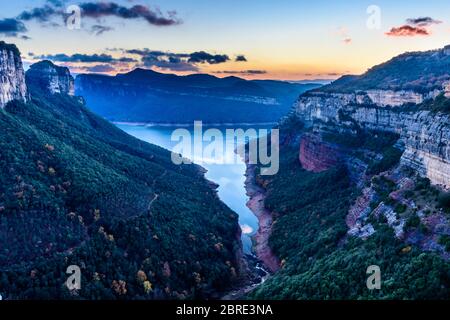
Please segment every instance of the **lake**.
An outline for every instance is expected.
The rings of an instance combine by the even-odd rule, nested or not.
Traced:
[[[237,159],[231,164],[219,164],[207,162],[199,162],[202,156],[197,149],[193,147],[194,153],[189,156],[207,170],[206,178],[218,185],[218,195],[223,202],[230,208],[239,215],[239,221],[242,231],[242,240],[245,253],[250,253],[252,246],[251,236],[255,234],[258,229],[258,221],[254,214],[250,211],[246,205],[249,199],[246,194],[245,185],[245,178],[246,166],[240,157],[236,156],[234,150],[224,148],[224,157]],[[158,126],[151,126],[124,124],[117,124],[118,127],[129,134],[139,139],[159,146],[171,151],[178,142],[176,141],[171,141],[172,132],[180,127]],[[257,130],[262,129],[270,129],[270,126],[257,126],[215,127],[213,128],[220,130],[225,138],[227,129],[241,129],[246,130],[252,128]],[[182,128],[186,129],[193,135],[194,128]],[[226,137],[228,139],[223,143],[230,142],[231,137]],[[208,144],[204,142],[204,147]],[[205,127],[204,130],[209,129]]]

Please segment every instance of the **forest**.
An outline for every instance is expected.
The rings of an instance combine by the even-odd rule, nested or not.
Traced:
[[[274,215],[275,219],[270,241],[271,248],[282,261],[282,270],[248,295],[252,299],[286,299],[290,300],[303,299],[321,300],[362,299],[450,299],[450,264],[436,253],[425,252],[396,238],[392,229],[387,224],[383,217],[373,221],[376,232],[366,240],[347,235],[347,229],[345,218],[351,205],[361,191],[351,180],[346,166],[339,165],[321,173],[306,172],[298,161],[299,140],[295,138],[297,124],[295,120],[289,120],[280,129],[285,142],[280,149],[280,173],[272,177],[257,177],[267,191],[266,206]],[[382,290],[370,290],[366,287],[367,269],[370,265],[379,265],[382,275]],[[394,141],[387,136],[380,136],[386,143],[377,142],[375,148],[382,151]],[[449,240],[442,238],[443,243]]]
[[[10,102],[0,114],[0,215],[0,294],[6,299],[186,299],[214,297],[230,286],[239,274],[240,231],[236,215],[218,199],[216,192],[206,180],[200,167],[192,165],[177,166],[172,163],[169,152],[131,137],[86,109],[82,98],[58,94],[50,95],[41,91],[31,83],[29,87],[32,99],[28,103]],[[64,285],[67,278],[66,270],[69,265],[79,265],[82,274],[81,289],[71,291]]]

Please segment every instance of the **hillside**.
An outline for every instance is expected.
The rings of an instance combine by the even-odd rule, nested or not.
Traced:
[[[200,74],[185,76],[158,73],[150,70],[137,69],[129,73],[116,75],[115,77],[99,75],[79,75],[76,79],[76,94],[84,97],[93,111],[109,120],[125,122],[166,123],[192,123],[196,120],[202,120],[206,123],[242,123],[275,122],[288,112],[293,102],[302,92],[321,86],[316,84],[295,84],[279,81],[248,81],[235,77],[218,78],[210,75]]]
[[[427,93],[437,89],[441,89],[443,84],[450,80],[450,45],[442,49],[434,50],[423,52],[409,52],[398,56],[382,64],[375,66],[362,75],[358,76],[345,76],[337,80],[331,84],[323,87],[319,91],[328,92],[335,92],[348,93],[357,91],[372,90],[392,90],[396,91],[403,90],[423,93]]]
[[[328,86],[306,93],[297,100],[290,115],[280,123],[280,172],[272,177],[253,175],[254,183],[264,189],[264,206],[272,215],[273,221],[269,241],[270,248],[281,262],[281,270],[249,295],[254,299],[381,299],[386,300],[419,299],[450,299],[450,149],[449,88],[445,80],[448,69],[443,68],[450,55],[447,47],[436,51],[402,55],[372,69],[366,75],[345,77]],[[381,286],[379,290],[369,290],[366,282],[369,276],[366,272],[369,266],[378,266],[381,271]],[[422,83],[418,87],[408,87],[412,82]],[[429,79],[423,84],[420,79]]]
[[[208,298],[227,288],[239,273],[240,231],[236,215],[222,203],[204,177],[202,169],[195,166],[177,166],[172,164],[169,152],[131,137],[89,111],[82,98],[70,96],[69,86],[57,87],[63,91],[54,94],[48,90],[51,83],[42,83],[45,79],[53,81],[59,69],[47,63],[44,69],[53,71],[41,75],[39,83],[33,82],[34,77],[27,75],[29,99],[9,101],[0,112],[0,286],[0,294],[6,299],[153,299]],[[82,290],[69,292],[64,284],[67,278],[66,270],[69,265],[79,265],[82,273]],[[14,50],[6,46],[7,55],[18,61]],[[60,78],[58,83],[67,84],[67,78]],[[20,83],[20,77],[11,80]],[[40,68],[32,67],[30,73]]]

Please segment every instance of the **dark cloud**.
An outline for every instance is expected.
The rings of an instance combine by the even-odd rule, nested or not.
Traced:
[[[239,71],[217,71],[213,73],[220,74],[224,74],[241,75],[258,75],[267,74],[267,71],[263,70],[243,70]]]
[[[139,62],[135,59],[127,57],[115,58],[110,55],[104,54],[95,54],[91,55],[87,54],[75,54],[71,55],[61,54],[57,54],[53,55],[42,55],[38,57],[39,59],[50,60],[58,62],[68,62],[91,63],[134,63]]]
[[[426,36],[430,35],[430,33],[426,28],[420,27],[416,27],[408,25],[404,25],[400,27],[395,27],[390,30],[390,31],[385,34],[389,36],[400,37],[405,37],[422,36]]]
[[[430,17],[421,17],[417,18],[413,18],[407,19],[406,24],[399,27],[394,27],[388,32],[386,32],[386,35],[396,37],[405,37],[424,36],[428,36],[432,33],[429,29],[431,26],[442,23],[442,22],[434,19]]]
[[[47,4],[48,3],[58,8],[62,8],[67,2],[67,0],[47,0]]]
[[[238,55],[237,57],[236,55],[235,61],[238,62],[247,62],[247,60],[245,56],[243,55]]]
[[[0,33],[9,36],[18,36],[18,33],[22,33],[27,32],[27,28],[25,26],[22,22],[15,19],[14,19],[6,18],[8,19],[4,19],[0,20]]]
[[[17,19],[23,21],[27,21],[36,20],[40,22],[48,22],[49,19],[56,15],[61,15],[62,17],[62,11],[58,8],[51,4],[45,4],[45,5],[41,7],[37,7],[30,10],[24,11],[17,17]]]
[[[83,17],[100,18],[102,17],[113,16],[125,19],[144,19],[150,24],[158,26],[169,26],[179,24],[182,22],[176,16],[176,12],[174,11],[169,12],[167,18],[158,10],[153,10],[146,6],[142,5],[135,5],[131,7],[125,7],[113,2],[101,2],[97,3],[93,2],[81,3],[79,8],[81,8]]]
[[[198,72],[199,70],[200,69],[196,66],[188,62],[171,58],[168,60],[159,60],[147,59],[143,58],[143,63],[145,67],[157,67],[163,69],[174,71],[185,72]]]
[[[199,63],[218,64],[223,63],[228,61],[231,59],[226,55],[213,55],[203,51],[199,51],[201,52],[197,52],[191,53],[188,62],[193,63]]]
[[[140,56],[142,65],[146,67],[156,67],[176,71],[190,71],[199,72],[199,64],[218,64],[230,61],[229,55],[217,54],[211,54],[203,51],[191,53],[178,53],[166,52],[145,48],[143,49],[136,49],[122,50],[123,53],[127,54]]]
[[[96,65],[88,67],[84,67],[83,69],[88,72],[93,73],[106,73],[115,72],[116,70],[114,67],[108,64],[98,64],[100,65]]]
[[[430,17],[420,17],[418,18],[413,18],[407,19],[407,24],[410,25],[422,27],[426,27],[435,24],[441,24],[442,22],[443,21],[436,20]]]
[[[112,27],[100,25],[93,25],[91,28],[91,32],[96,35],[98,36],[106,32],[108,32],[114,30]]]
[[[170,11],[165,15],[158,9],[152,9],[143,5],[135,5],[130,7],[122,6],[115,2],[107,1],[101,2],[85,2],[78,5],[81,9],[83,18],[99,19],[105,17],[115,17],[123,19],[142,19],[152,25],[159,26],[168,26],[180,24],[182,22],[177,16],[176,11]],[[60,17],[64,21],[67,17],[65,10],[66,0],[47,0],[42,6],[33,8],[29,10],[24,11],[17,16],[16,20],[24,22],[33,21],[37,21],[45,26],[56,27],[61,25],[51,20]],[[113,28],[97,25],[89,29],[94,34],[99,35],[107,31],[111,31]]]

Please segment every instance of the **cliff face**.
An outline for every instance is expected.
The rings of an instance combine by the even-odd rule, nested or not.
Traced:
[[[318,86],[309,84],[305,85],[276,81],[250,81],[234,77],[218,78],[213,76],[202,74],[179,76],[171,74],[163,74],[149,70],[137,69],[131,72],[115,76],[95,75],[78,75],[75,82],[76,94],[84,97],[87,103],[93,111],[110,120],[116,121],[154,123],[191,123],[195,120],[201,120],[205,123],[244,123],[275,122],[288,113],[292,105],[299,94]],[[214,105],[220,105],[220,108],[210,108]]]
[[[405,145],[406,150],[401,159],[402,164],[409,166],[428,178],[435,184],[443,185],[445,187],[450,187],[450,116],[427,111],[413,112],[402,112],[401,108],[381,108],[375,105],[371,107],[357,104],[356,94],[333,94],[319,93],[301,97],[295,105],[295,111],[298,117],[307,122],[311,123],[318,120],[335,125],[345,127],[349,121],[353,121],[364,128],[376,130],[396,132],[400,134],[401,138]],[[416,96],[404,96],[407,101]]]
[[[303,168],[309,171],[316,172],[316,173],[325,171],[339,163],[341,160],[341,155],[339,149],[334,145],[330,143],[324,142],[319,136],[311,134],[307,134],[302,137],[300,145],[300,150],[299,159],[301,164]]]
[[[32,65],[28,71],[27,70],[26,76],[28,83],[35,85],[44,90],[52,94],[60,93],[63,94],[74,95],[74,79],[71,75],[69,69],[65,67],[56,66],[52,62],[48,61],[42,61]]]
[[[13,100],[19,100],[26,101],[27,97],[27,87],[26,87],[24,71],[19,50],[14,45],[10,45],[0,42],[0,108],[2,108],[9,102]]]

